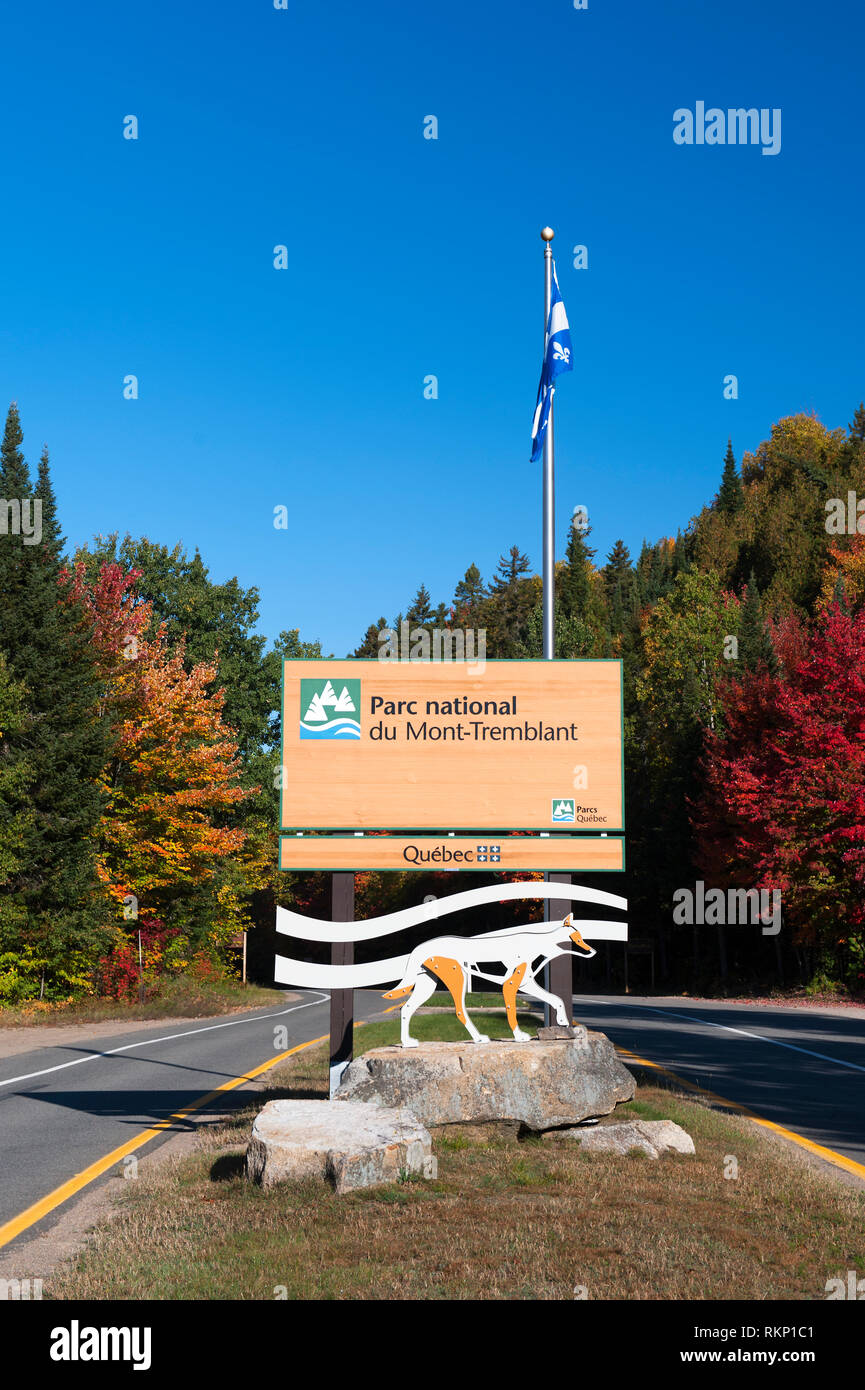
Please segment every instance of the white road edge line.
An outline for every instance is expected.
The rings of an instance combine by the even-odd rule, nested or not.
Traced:
[[[329,994],[322,994],[320,998],[279,1011],[251,1018],[233,1019],[215,1025],[211,1025],[153,1039],[147,1039],[101,1052],[90,1053],[85,1057],[79,1058],[34,1072],[6,1079],[0,1079],[0,1086],[11,1085],[68,1068],[141,1047],[150,1046],[226,1027],[260,1022],[272,1017],[280,1017],[329,1000]]]
[[[685,1015],[669,1010],[634,1004],[627,1005],[614,1000],[605,1000],[606,1005],[613,1007],[628,1007],[658,1014],[664,1017],[672,1017],[709,1026],[784,1048],[846,1068],[865,1073],[865,1066],[863,1066],[807,1049],[750,1031],[720,1024],[708,1019]],[[588,1002],[598,996],[581,996]]]

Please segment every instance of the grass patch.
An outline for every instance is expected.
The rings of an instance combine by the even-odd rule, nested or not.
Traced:
[[[21,1027],[58,1024],[67,1025],[116,1021],[121,1025],[128,1021],[168,1018],[188,1018],[209,1016],[245,1009],[256,1009],[283,1002],[283,992],[242,983],[236,980],[224,981],[196,980],[185,976],[161,982],[158,993],[142,1002],[97,998],[87,998],[71,1002],[48,1003],[33,1001],[21,1006],[0,1008],[0,1027]]]
[[[503,997],[501,991],[497,993],[470,993],[466,995],[466,1005],[467,1009],[478,1008],[504,1008]],[[419,1013],[426,1009],[453,1008],[453,1001],[448,991],[439,990],[420,1008]]]
[[[468,1041],[469,1035],[454,1013],[423,1015],[421,1010],[411,1020],[410,1035],[420,1041]],[[354,1040],[355,1056],[374,1048],[400,1043],[400,1025],[398,1014],[386,1021],[366,1023],[355,1030]],[[503,1007],[500,1013],[484,1013],[473,1020],[479,1031],[492,1039],[507,1039],[513,1036]],[[540,1024],[537,1015],[518,1013],[518,1025],[526,1032],[535,1035]]]
[[[449,1128],[434,1139],[440,1175],[436,1181],[411,1180],[340,1197],[316,1183],[289,1184],[265,1193],[243,1178],[241,1162],[252,1118],[265,1100],[286,1094],[327,1095],[327,1053],[320,1045],[301,1053],[270,1074],[270,1090],[220,1128],[202,1132],[194,1155],[146,1167],[137,1181],[125,1183],[120,1213],[99,1229],[73,1266],[45,1283],[45,1297],[64,1299],[501,1299],[572,1299],[575,1284],[586,1285],[590,1299],[825,1299],[825,1280],[852,1269],[864,1274],[865,1193],[831,1179],[739,1117],[730,1117],[656,1085],[641,1086],[634,1101],[617,1108],[616,1117],[671,1118],[695,1138],[696,1158],[672,1155],[661,1160],[584,1154],[572,1143],[480,1135]],[[392,1037],[395,1022],[361,1028],[357,1042],[365,1049],[382,1036]],[[436,1016],[414,1020],[419,1037],[446,1020]],[[724,1179],[729,1154],[737,1158],[739,1179]]]

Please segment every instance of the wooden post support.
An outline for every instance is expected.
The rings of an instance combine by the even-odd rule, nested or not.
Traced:
[[[551,993],[564,999],[569,1024],[572,1020],[573,1004],[573,977],[572,958],[568,956],[553,958],[548,967],[548,982],[546,986]],[[554,921],[565,917],[571,910],[572,905],[569,900],[547,899],[546,920]],[[571,877],[570,873],[550,872],[546,877],[550,883],[571,884]],[[545,1026],[555,1022],[549,1006],[545,1006]]]
[[[330,1014],[330,1096],[334,1095],[344,1070],[352,1059],[354,1015],[352,989],[334,989],[331,993]],[[332,874],[332,920],[336,922],[350,922],[354,920],[354,874],[350,872],[337,872]],[[352,942],[333,942],[331,949],[331,965],[350,965],[354,963],[354,946]]]

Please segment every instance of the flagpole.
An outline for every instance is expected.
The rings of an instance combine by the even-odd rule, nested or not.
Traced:
[[[554,451],[553,403],[551,402],[543,449],[543,500],[542,523],[543,573],[543,659],[554,660],[555,548]],[[572,1014],[572,974],[570,958],[563,958],[547,965],[543,973],[545,989],[564,998],[569,1022]],[[544,361],[547,349],[546,336],[551,307],[553,259],[551,245],[554,234],[553,228],[544,227],[540,234],[545,244],[544,257],[545,281],[544,332]],[[545,920],[556,920],[567,912],[568,904],[561,901],[545,900]],[[570,882],[570,874],[544,874],[545,881]],[[544,1003],[544,1024],[547,1028],[554,1023],[550,1004]]]
[[[555,541],[554,464],[554,433],[553,406],[551,402],[547,429],[543,446],[543,508],[542,519],[543,589],[542,607],[543,617],[543,659],[554,659]],[[544,227],[540,234],[545,244],[544,257],[545,265],[544,350],[546,356],[546,335],[551,306],[553,257],[551,247],[554,231],[549,227]]]

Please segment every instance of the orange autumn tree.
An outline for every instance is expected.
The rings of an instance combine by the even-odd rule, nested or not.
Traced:
[[[103,710],[113,727],[111,757],[101,779],[106,802],[100,829],[99,872],[107,891],[118,907],[132,893],[140,908],[189,930],[204,900],[213,916],[207,934],[214,943],[243,924],[234,864],[248,838],[243,830],[224,823],[238,803],[255,793],[240,786],[241,768],[235,734],[222,720],[223,691],[211,689],[218,672],[216,659],[185,670],[182,647],[170,652],[162,625],[152,632],[152,604],[139,599],[135,591],[136,571],[124,572],[116,563],[102,566],[94,583],[88,584],[82,564],[68,577],[90,614],[103,684]]]
[[[824,572],[821,593],[817,608],[821,611],[828,609],[837,598],[842,598],[851,610],[857,610],[865,598],[865,535],[857,533],[849,544],[839,542],[830,547],[828,563]],[[844,591],[839,593],[839,580]]]

